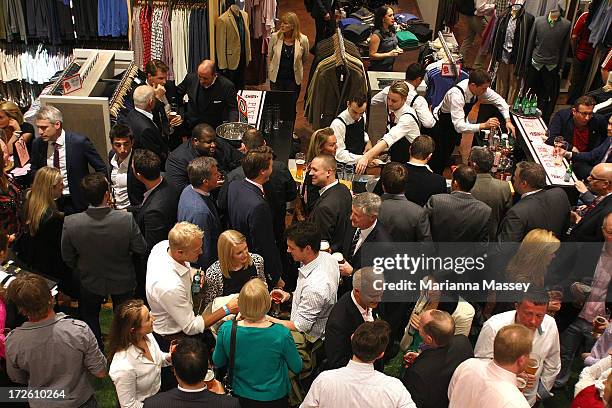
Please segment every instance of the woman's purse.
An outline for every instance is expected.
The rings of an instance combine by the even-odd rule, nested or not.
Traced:
[[[222,381],[226,394],[234,396],[233,381],[233,374],[235,357],[236,345],[236,339],[237,323],[236,319],[232,319],[232,327],[230,341],[230,352],[227,372]]]

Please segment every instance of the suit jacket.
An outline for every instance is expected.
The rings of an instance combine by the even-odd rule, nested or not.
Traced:
[[[521,242],[527,233],[533,229],[540,228],[551,231],[560,239],[565,233],[569,225],[570,205],[567,195],[562,189],[557,187],[547,190],[542,190],[524,197],[509,209],[501,223],[498,232],[498,240],[501,242]]]
[[[242,50],[242,46],[238,28],[235,16],[229,8],[225,13],[221,14],[217,19],[215,24],[216,28],[216,38],[217,64],[219,69],[225,69],[236,70],[240,62],[242,52],[246,55],[245,67],[251,60],[250,35],[248,14],[244,11],[240,11],[240,16],[242,17],[245,34],[245,39],[244,50]]]
[[[558,111],[551,119],[548,130],[548,138],[545,144],[554,145],[554,138],[561,135],[569,145],[568,151],[571,151],[573,147],[573,142],[575,125],[573,119],[572,106]],[[590,151],[600,145],[607,134],[607,120],[605,116],[595,113],[588,123],[589,134],[587,151]]]
[[[606,137],[604,141],[595,148],[589,152],[577,153],[573,153],[571,160],[578,162],[584,162],[588,163],[593,166],[600,163],[603,159],[607,151],[612,143],[612,137]],[[609,154],[606,163],[612,163],[612,154]]]
[[[136,179],[134,172],[132,170],[132,154],[130,154],[129,159],[128,165],[127,182],[127,191],[129,200],[131,206],[137,206],[141,204],[143,199],[144,192],[146,191],[146,187],[140,181]],[[107,174],[107,179],[112,186],[112,179],[111,175],[112,171],[112,167],[110,163],[115,153],[112,149],[108,155],[108,162],[109,164]]]
[[[383,194],[381,206],[379,210],[378,218],[392,238],[394,242],[414,242],[431,241],[431,232],[427,212],[421,207],[410,201],[402,194],[397,195],[387,194]]]
[[[238,399],[227,395],[219,395],[207,390],[195,393],[181,391],[177,388],[165,392],[161,392],[144,400],[144,408],[197,408],[201,407],[212,408],[241,408]]]
[[[512,205],[512,194],[508,182],[493,178],[489,173],[477,174],[477,179],[475,184],[471,191],[470,191],[474,197],[488,205],[492,209],[490,220],[489,238],[491,242],[495,240],[500,221],[504,216],[506,212]]]
[[[156,244],[164,240],[168,239],[168,233],[176,223],[179,195],[174,187],[164,177],[160,184],[154,188],[138,210],[136,218],[139,227],[147,243],[147,250],[145,259]]]
[[[318,225],[321,232],[321,239],[329,241],[332,252],[339,252],[342,247],[346,232],[350,227],[350,216],[352,209],[352,197],[348,188],[344,185],[339,183],[322,193],[316,202],[310,214],[309,219]]]
[[[245,179],[231,183],[228,189],[228,211],[230,228],[240,231],[246,238],[249,249],[252,253],[260,254],[264,259],[264,267],[269,283],[276,283],[281,276],[282,267],[278,250],[274,237],[273,225],[271,208],[259,188]]]
[[[424,206],[432,195],[445,193],[447,192],[446,181],[444,177],[438,174],[431,172],[426,166],[419,166],[409,163],[404,163],[408,172],[406,180],[405,195],[408,200],[420,206]],[[382,196],[383,192],[382,185],[380,179],[373,192]]]
[[[605,218],[612,210],[612,195],[608,195],[584,216],[579,223],[573,227],[569,236],[569,240],[575,242],[603,242],[604,239],[601,227]]]
[[[325,337],[324,344],[327,361],[325,369],[334,369],[346,366],[353,354],[351,346],[351,336],[355,331],[364,321],[363,317],[352,299],[351,292],[347,292],[339,298],[337,302],[333,307],[328,318],[325,329]]]
[[[89,173],[89,165],[97,172],[106,174],[107,170],[106,166],[91,141],[86,137],[66,130],[65,135],[66,167],[69,191],[75,211],[84,211],[87,207],[87,203],[80,185],[82,178]],[[31,173],[33,177],[38,169],[47,166],[47,155],[48,143],[41,138],[37,137],[34,141],[32,146],[31,163]]]
[[[132,214],[128,212],[112,209],[108,207],[90,207],[84,212],[67,216],[64,221],[61,243],[62,259],[79,275],[81,284],[89,291],[102,296],[110,294],[124,294],[134,289],[136,285],[136,278],[134,266],[132,262],[132,254],[142,254],[146,251],[147,245]]]
[[[448,386],[455,370],[463,361],[473,357],[473,349],[467,337],[462,335],[455,335],[448,346],[424,350],[406,371],[402,380],[418,408],[448,408]]]
[[[349,225],[345,234],[342,248],[342,252],[344,259],[349,260],[351,265],[355,271],[360,268],[373,265],[373,256],[372,249],[368,250],[367,244],[386,243],[394,242],[393,240],[380,220],[376,220],[376,225],[357,249],[354,255],[350,254],[350,249],[353,238],[356,232],[356,228]]]
[[[182,191],[189,183],[187,168],[188,164],[194,159],[201,156],[191,145],[191,140],[188,140],[171,152],[166,163],[166,172],[165,176],[170,183],[174,185],[177,191]],[[214,157],[217,161],[219,170],[223,173],[227,173],[239,166],[241,159],[245,156],[226,141],[218,137],[215,140],[217,148]]]
[[[425,207],[429,217],[431,229],[432,238],[434,242],[487,242],[489,237],[489,229],[491,212],[491,208],[468,193],[460,191],[454,191],[449,194],[437,194],[432,196],[428,201]]]
[[[184,80],[177,87],[177,102],[182,103],[184,95],[188,95],[189,99],[186,108],[186,112],[180,112],[185,120],[185,126],[189,132],[196,125],[200,123],[207,123],[215,129],[224,122],[234,122],[238,120],[237,102],[236,97],[237,93],[233,83],[221,75],[217,75],[215,82],[207,89],[201,87],[197,73],[188,73]]]
[[[167,142],[162,135],[161,129],[150,119],[142,113],[134,109],[128,113],[125,119],[125,123],[129,126],[133,133],[134,137],[134,149],[146,149],[152,151],[160,158],[162,171],[164,170],[169,151]]]

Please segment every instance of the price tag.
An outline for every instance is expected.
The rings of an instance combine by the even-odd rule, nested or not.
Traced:
[[[455,76],[454,72],[457,72],[458,75],[461,71],[462,65],[459,63],[455,64],[456,70],[456,71],[453,71],[453,64],[449,63],[443,63],[441,69],[441,75],[444,77],[455,77]]]
[[[72,76],[71,76],[64,79],[62,84],[63,94],[66,95],[71,93],[82,88],[82,81],[80,76],[78,73]]]

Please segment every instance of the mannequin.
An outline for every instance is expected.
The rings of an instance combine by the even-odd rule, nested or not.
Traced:
[[[564,65],[568,51],[571,23],[561,16],[561,11],[557,8],[549,11],[546,15],[535,18],[529,41],[527,57],[527,85],[538,97],[538,107],[542,112],[543,119],[548,122],[553,111],[560,85],[560,71]]]
[[[528,42],[535,18],[534,16],[526,12],[524,8],[523,0],[515,0],[512,5],[500,14],[499,20],[492,48],[492,63],[498,63],[496,79],[495,90],[499,94],[511,105],[514,100],[520,87],[519,78],[523,77],[527,66],[526,61],[527,48]]]
[[[224,75],[233,82],[237,90],[244,89],[245,68],[251,60],[250,37],[248,14],[240,9],[236,4],[234,0],[227,0],[225,5],[229,6],[227,11],[217,18],[216,25],[216,45],[217,65]]]

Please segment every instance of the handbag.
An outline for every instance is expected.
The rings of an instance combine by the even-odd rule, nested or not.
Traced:
[[[233,384],[233,374],[235,357],[236,345],[236,339],[237,323],[236,319],[232,319],[232,327],[230,341],[230,352],[227,372],[223,379],[223,385],[228,395],[234,395]]]

